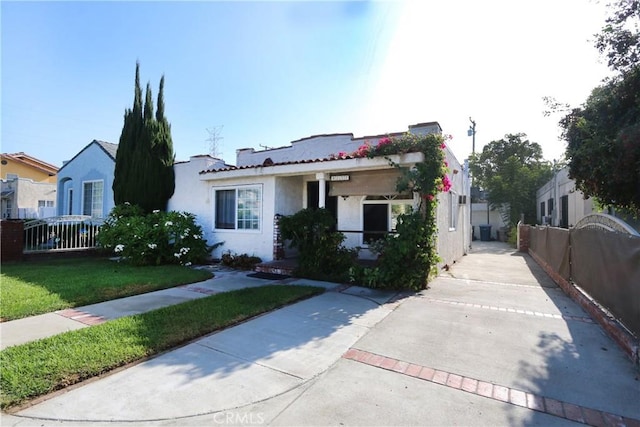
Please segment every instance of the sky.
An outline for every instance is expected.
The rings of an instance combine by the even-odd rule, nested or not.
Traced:
[[[22,152],[60,167],[94,139],[119,143],[125,109],[133,107],[135,64],[139,60],[142,89],[149,82],[155,99],[161,76],[165,76],[165,114],[170,123],[176,160],[188,160],[190,156],[211,153],[211,135],[217,133],[217,156],[234,165],[236,149],[287,146],[291,141],[318,134],[353,133],[355,137],[407,131],[410,124],[437,121],[452,139],[449,144],[459,161],[468,157],[474,147],[468,132],[471,118],[476,122],[475,150],[510,133],[526,133],[529,140],[541,144],[546,160],[560,159],[566,148],[557,125],[560,115],[545,117],[543,97],[550,96],[577,108],[610,72],[592,43],[595,35],[605,25],[606,3],[592,0],[549,0],[527,1],[500,0],[330,1],[232,1],[167,1],[41,2],[4,0],[0,3],[1,35],[1,133],[0,148],[3,153]]]

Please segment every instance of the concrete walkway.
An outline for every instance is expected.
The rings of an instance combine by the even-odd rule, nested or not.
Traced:
[[[215,334],[141,364],[63,392],[12,415],[2,414],[2,425],[129,425],[195,426],[208,425],[538,425],[619,425],[640,426],[640,374],[615,343],[577,305],[563,294],[528,255],[519,254],[498,242],[474,242],[473,252],[431,283],[430,289],[394,302],[394,295],[356,287],[326,293]]]
[[[239,271],[217,266],[206,266],[201,268],[212,270],[216,277],[205,281],[104,302],[6,322],[0,323],[0,349],[32,341],[68,331],[102,323],[109,320],[142,313],[155,309],[223,292],[244,288],[262,286],[269,284],[290,282],[294,279],[282,280],[267,280],[248,277],[249,272]],[[330,288],[336,287],[336,283],[314,282],[315,286]]]

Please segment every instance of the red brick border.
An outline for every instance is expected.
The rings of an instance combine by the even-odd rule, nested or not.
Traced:
[[[640,420],[606,412],[546,397],[501,385],[487,382],[445,371],[423,366],[358,349],[350,348],[342,357],[346,359],[416,378],[484,397],[585,424],[599,426],[635,427],[640,426]]]
[[[189,291],[205,294],[208,295],[211,295],[219,293],[219,291],[214,290],[202,287],[196,286],[192,284],[188,284],[186,285],[182,285],[178,287]]]
[[[65,310],[56,311],[55,314],[74,320],[87,325],[95,325],[103,323],[107,321],[104,317],[100,316],[93,315],[89,313],[73,309],[67,309]]]

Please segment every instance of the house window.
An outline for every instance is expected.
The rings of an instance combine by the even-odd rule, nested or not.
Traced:
[[[449,219],[450,221],[449,226],[449,230],[452,231],[456,230],[457,225],[458,221],[458,207],[459,209],[458,202],[459,202],[458,198],[458,194],[452,191],[449,191],[448,195],[449,201],[448,199],[449,211]]]
[[[395,232],[399,216],[406,213],[411,213],[413,199],[405,196],[388,197],[386,196],[368,196],[363,204],[363,244],[369,244],[381,239],[390,232]]]
[[[259,230],[260,226],[262,206],[262,195],[261,187],[242,187],[230,189],[224,189],[214,190],[215,196],[215,229]]]
[[[544,220],[545,215],[545,202],[541,202],[540,205],[540,223],[544,225],[545,219]]]
[[[102,217],[103,209],[103,181],[88,181],[83,183],[83,215],[88,215],[97,218]]]
[[[7,181],[15,180],[18,179],[18,174],[11,173],[7,173],[6,176]]]
[[[552,199],[548,199],[548,216],[551,216],[554,208],[554,200]]]
[[[38,208],[52,207],[54,206],[54,202],[51,200],[38,200]]]

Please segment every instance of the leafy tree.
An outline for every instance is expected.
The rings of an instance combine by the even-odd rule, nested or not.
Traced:
[[[524,133],[506,134],[505,138],[491,142],[484,147],[482,153],[473,156],[470,164],[472,173],[476,184],[488,192],[488,200],[491,207],[499,209],[505,222],[511,225],[516,225],[523,213],[527,223],[534,223],[536,219],[536,190],[552,177],[552,167],[549,162],[543,160],[541,146],[537,143],[529,141]]]
[[[612,15],[606,19],[606,24],[602,29],[601,33],[596,35],[596,40],[595,45],[599,52],[607,57],[609,67],[617,71],[624,72],[638,67],[640,60],[640,0],[619,0],[614,9]]]
[[[149,82],[146,88],[144,107],[142,103],[142,94],[139,77],[139,63],[136,63],[136,71],[133,109],[126,109],[124,123],[116,158],[115,173],[113,187],[115,204],[119,205],[127,202],[139,206],[146,212],[152,212],[156,210],[166,210],[168,200],[173,194],[175,187],[175,177],[173,167],[174,157],[170,126],[164,115],[164,75],[161,79],[158,100],[158,108],[154,116],[153,98]]]
[[[607,57],[609,67],[618,73],[593,90],[582,107],[571,109],[560,121],[564,139],[568,142],[566,156],[569,162],[569,175],[576,181],[576,185],[585,195],[596,197],[601,205],[621,208],[636,216],[640,215],[640,21],[640,0],[620,0],[614,7],[613,14],[606,20],[606,24],[596,39],[596,48]]]
[[[640,214],[640,67],[626,73],[593,90],[590,96],[582,107],[574,109],[560,121],[563,131],[563,137],[567,142],[567,157],[569,161],[569,175],[576,181],[576,185],[585,195],[596,197],[602,205],[625,209],[636,215]]]

